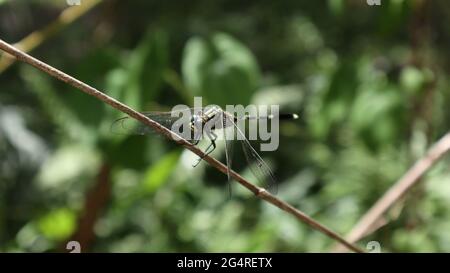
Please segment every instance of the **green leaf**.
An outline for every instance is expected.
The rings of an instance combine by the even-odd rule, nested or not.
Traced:
[[[342,15],[342,14],[344,10],[345,5],[344,1],[340,0],[329,0],[328,3],[329,8],[332,14],[336,16]]]
[[[165,156],[155,164],[150,167],[146,172],[144,176],[143,186],[143,190],[147,193],[151,193],[158,189],[164,182],[166,182],[169,177],[172,173],[174,168],[177,163],[180,156],[179,150],[174,152],[170,153]]]
[[[38,220],[38,227],[41,232],[48,238],[54,240],[62,240],[68,237],[74,232],[75,228],[76,220],[76,216],[75,212],[67,208],[60,208],[50,212]]]
[[[396,141],[396,137],[400,136],[403,129],[404,120],[402,99],[401,94],[397,89],[391,87],[385,86],[384,89],[361,89],[360,93],[355,99],[350,117],[350,124],[360,135],[362,140],[372,148],[376,148],[382,145],[388,145]]]
[[[185,47],[183,56],[182,65],[182,75],[186,86],[197,95],[201,94],[202,90],[202,84],[204,80],[204,75],[203,71],[207,70],[209,64],[212,60],[212,55],[206,41],[204,39],[197,37],[192,37],[187,43]]]
[[[400,77],[400,82],[403,88],[408,92],[413,94],[422,90],[422,87],[425,82],[426,78],[422,71],[414,67],[410,66],[402,70]]]
[[[136,109],[145,110],[146,106],[153,101],[158,94],[163,80],[163,74],[168,66],[168,60],[167,37],[165,33],[161,31],[148,33],[139,44],[126,58],[122,67],[118,67],[110,72],[107,76],[107,80],[106,89],[108,93],[126,104]]]
[[[146,37],[142,40],[137,48],[133,52],[129,59],[130,61],[128,65],[129,73],[128,92],[139,92],[140,104],[140,108],[145,107],[147,103],[151,102],[155,97],[163,80],[163,74],[168,64],[167,38],[165,33],[161,31],[154,32],[149,32]]]
[[[211,39],[205,39],[197,37],[191,38],[187,43],[184,52],[182,66],[182,71],[183,79],[186,85],[195,95],[204,97],[208,102],[222,106],[229,104],[248,104],[255,90],[259,86],[260,74],[259,69],[256,61],[249,49],[228,34],[218,33],[213,35]]]

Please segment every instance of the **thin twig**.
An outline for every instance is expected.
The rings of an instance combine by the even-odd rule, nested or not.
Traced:
[[[5,51],[14,56],[19,60],[31,65],[44,72],[84,92],[89,95],[93,96],[120,111],[125,113],[153,129],[157,132],[163,135],[188,149],[203,159],[211,165],[223,173],[227,175],[227,167],[219,161],[205,154],[198,148],[168,129],[144,115],[134,110],[128,106],[92,87],[39,60],[17,49],[0,39],[0,49]],[[231,176],[240,184],[252,192],[258,197],[272,204],[294,216],[311,227],[321,232],[329,237],[345,246],[349,249],[356,252],[364,252],[363,250],[348,242],[341,236],[309,217],[309,216],[271,194],[264,189],[257,186],[249,182],[237,173],[231,170]]]
[[[80,17],[85,14],[94,7],[102,1],[100,0],[84,0],[82,5],[74,6],[70,7],[66,9],[60,14],[56,20],[47,25],[41,29],[33,32],[28,35],[24,38],[15,44],[13,45],[25,52],[29,52],[34,49],[47,39]],[[5,70],[13,64],[15,60],[12,56],[6,55],[2,55],[0,58],[0,73],[4,72]]]
[[[397,202],[415,185],[419,182],[421,177],[438,161],[448,152],[450,151],[450,132],[448,132],[428,150],[425,156],[417,161],[385,194],[371,207],[348,234],[346,238],[350,243],[355,243],[363,237],[377,230],[380,226],[376,227],[375,225],[380,221],[385,213]],[[334,251],[344,251],[340,247],[336,247]]]

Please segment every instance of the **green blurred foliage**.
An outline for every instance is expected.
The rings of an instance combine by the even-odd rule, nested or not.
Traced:
[[[249,103],[253,92],[258,86],[260,76],[255,58],[247,48],[232,37],[223,33],[215,33],[211,39],[206,41],[201,38],[191,38],[186,44],[183,58],[182,67],[183,78],[187,87],[194,95],[203,97],[208,101],[215,102],[221,106],[242,104],[245,105]]]
[[[277,151],[261,154],[274,170],[279,183],[278,196],[339,233],[345,234],[378,198],[441,136],[449,129],[450,113],[447,106],[449,98],[448,63],[450,5],[445,1],[383,1],[380,7],[367,5],[365,1],[189,1],[130,1],[108,0],[46,41],[32,54],[140,111],[165,111],[178,104],[193,104],[193,96],[202,96],[205,104],[278,104],[283,112],[297,112],[300,116],[299,121],[280,123],[280,146]],[[111,133],[110,126],[122,113],[24,64],[16,64],[0,75],[0,251],[36,252],[59,251],[79,228],[79,221],[88,213],[87,200],[97,200],[98,219],[92,228],[96,238],[82,250],[113,252],[229,252],[306,252],[329,251],[334,242],[280,210],[256,198],[235,182],[230,199],[225,176],[203,163],[192,169],[196,156],[159,136],[131,136]],[[377,240],[385,252],[450,252],[450,171],[446,157],[424,177],[421,183],[386,215],[387,225],[359,242],[363,248],[368,241]],[[66,7],[64,1],[0,1],[1,38],[13,43],[50,22]],[[234,168],[254,182],[241,151],[235,150]],[[105,179],[111,190],[100,188],[107,197],[105,204],[90,196]],[[224,161],[223,143],[212,156]]]

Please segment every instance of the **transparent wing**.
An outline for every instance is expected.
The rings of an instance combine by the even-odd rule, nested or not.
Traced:
[[[113,122],[111,126],[111,130],[113,133],[131,135],[143,135],[155,133],[154,129],[148,126],[133,118],[129,117],[122,117]],[[144,115],[157,122],[163,126],[169,129],[171,128],[173,124],[179,117],[172,117],[171,112],[145,112]]]
[[[227,173],[228,180],[229,194],[231,198],[232,192],[232,186],[231,181],[232,183],[231,176],[232,164],[233,150],[234,138],[233,134],[234,130],[230,130],[228,124],[226,123],[232,122],[231,120],[226,118],[227,116],[222,113],[223,117],[222,119],[223,121],[223,132],[225,144],[225,153],[226,157]]]
[[[238,126],[233,122],[234,127],[236,130],[236,134],[239,134],[241,139],[238,138],[241,142],[244,153],[250,169],[252,172],[263,186],[265,188],[272,193],[275,194],[277,193],[277,183],[273,173],[270,168],[267,164],[256,151],[252,146]]]
[[[116,134],[129,135],[141,135],[154,134],[157,132],[152,128],[131,117],[123,117],[118,119],[111,124],[111,132]],[[144,115],[157,122],[163,126],[170,130],[176,121],[180,119],[180,116],[183,110],[178,111],[162,112],[143,112]],[[201,114],[203,108],[188,108],[189,113],[190,115],[197,114]],[[194,138],[187,139],[192,143],[196,142]]]

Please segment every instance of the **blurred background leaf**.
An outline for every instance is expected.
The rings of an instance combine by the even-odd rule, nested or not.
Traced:
[[[207,101],[216,103],[220,102],[220,106],[242,104],[249,104],[252,94],[259,84],[259,69],[255,59],[250,50],[228,34],[222,33],[214,33],[210,39],[204,39],[197,37],[191,38],[187,43],[184,52],[182,67],[183,78],[187,86],[195,95],[204,97]]]

